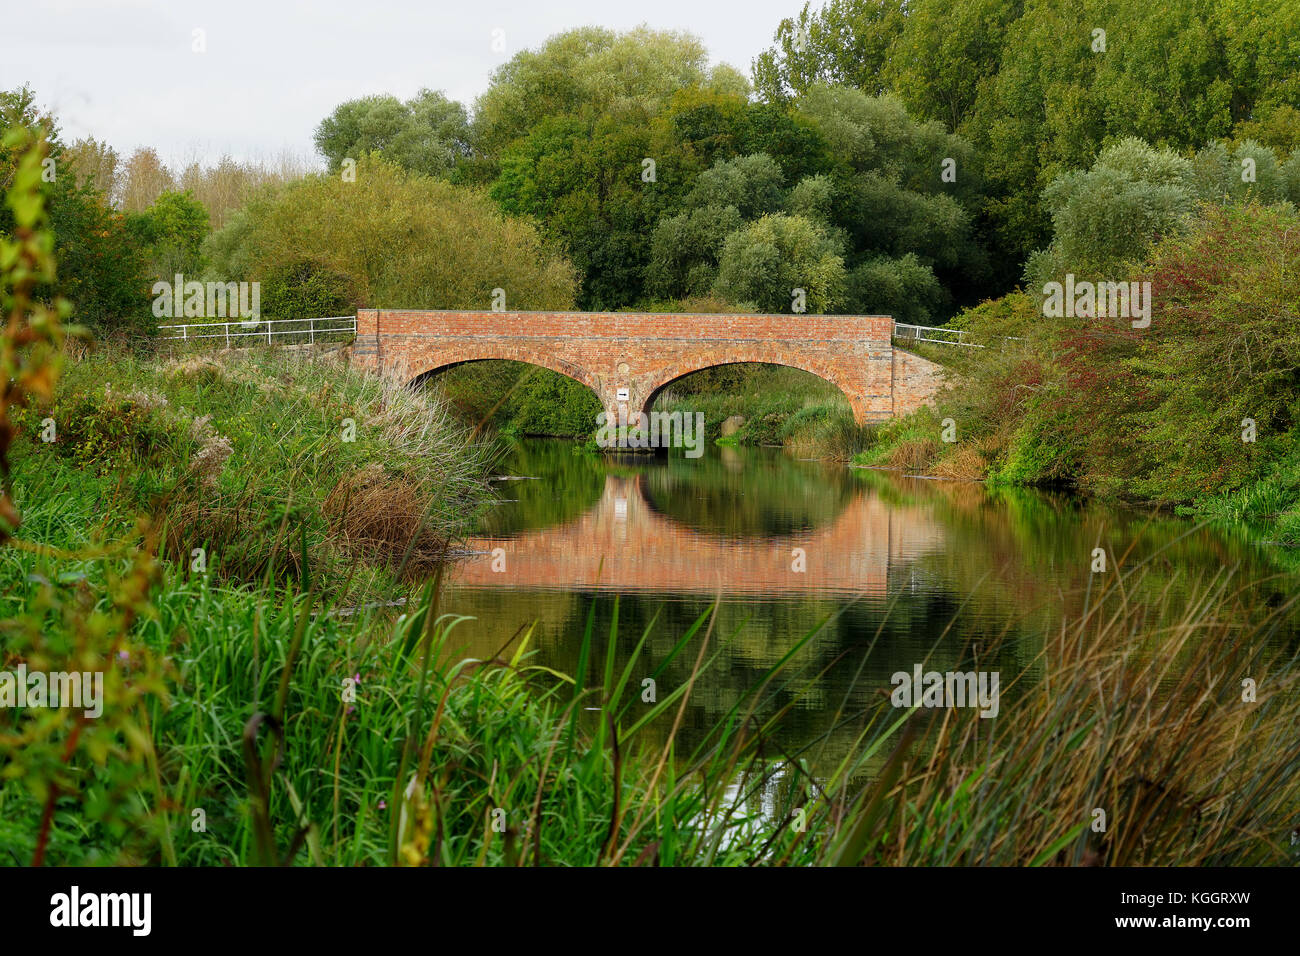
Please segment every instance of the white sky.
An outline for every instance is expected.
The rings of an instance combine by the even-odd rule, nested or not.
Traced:
[[[284,150],[317,160],[311,138],[315,125],[341,101],[383,91],[404,99],[429,86],[469,105],[486,87],[491,71],[520,49],[536,47],[551,34],[591,24],[621,30],[645,23],[656,29],[686,29],[703,39],[715,62],[728,62],[748,75],[752,58],[769,45],[779,21],[800,11],[804,0],[535,0],[526,3],[483,0],[117,0],[0,0],[0,90],[31,84],[41,104],[56,111],[66,143],[87,135],[109,142],[124,158],[138,146],[154,146],[169,165],[196,158],[208,164],[227,152],[239,159],[271,159]],[[206,30],[206,54],[191,51],[195,28]],[[506,52],[491,50],[494,29],[504,30]]]

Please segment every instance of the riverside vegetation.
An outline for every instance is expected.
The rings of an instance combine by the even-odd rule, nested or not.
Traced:
[[[482,504],[491,449],[455,413],[511,431],[586,436],[595,424],[592,395],[545,372],[462,368],[424,395],[361,379],[333,360],[157,353],[148,289],[173,275],[261,283],[266,318],[344,314],[358,307],[484,309],[501,286],[510,309],[789,310],[800,287],[811,309],[965,328],[985,350],[932,350],[953,372],[937,407],[866,431],[853,425],[842,396],[789,370],[714,370],[673,385],[663,405],[747,421],[731,439],[993,483],[1060,484],[1246,523],[1267,539],[1300,544],[1295,327],[1300,148],[1294,3],[1192,0],[1164,7],[1132,0],[971,0],[839,0],[782,21],[747,79],[686,33],[571,29],[503,63],[471,110],[435,91],[349,100],[320,121],[315,140],[325,162],[167,170],[148,148],[121,164],[108,143],[66,142],[29,88],[0,93],[0,303],[4,318],[0,402],[0,667],[105,673],[104,715],[0,707],[0,858],[12,863],[311,864],[1229,864],[1294,863],[1300,706],[1290,605],[1250,607],[1230,575],[1165,587],[1164,570],[1117,560],[1084,592],[1034,614],[1041,652],[1024,658],[997,633],[970,644],[967,664],[1002,671],[1000,718],[889,706],[842,707],[830,735],[785,753],[768,733],[817,681],[794,646],[709,728],[682,732],[685,703],[733,633],[705,612],[652,659],[649,624],[630,660],[616,666],[617,614],[607,630],[588,624],[570,674],[541,667],[526,628],[477,661],[458,653],[456,608],[441,603],[444,563]],[[1091,280],[1150,280],[1156,308],[1150,328],[1045,318],[1036,291],[1070,273]],[[1096,24],[1119,21],[1110,54],[1094,48]]]
[[[652,621],[627,664],[615,667],[616,614],[608,635],[587,627],[575,673],[560,674],[532,663],[528,632],[502,636],[500,653],[474,661],[457,654],[455,609],[440,606],[438,558],[479,492],[484,458],[428,396],[391,391],[327,359],[83,356],[65,351],[60,316],[31,298],[54,271],[38,188],[40,149],[28,148],[8,195],[17,228],[0,250],[5,327],[0,356],[13,384],[0,407],[0,463],[4,463],[4,665],[105,672],[105,715],[92,721],[67,710],[0,709],[0,854],[12,863],[329,864],[1243,864],[1291,862],[1300,744],[1293,731],[1300,712],[1295,653],[1266,641],[1288,608],[1279,608],[1244,633],[1228,612],[1237,599],[1230,577],[1206,581],[1193,602],[1167,596],[1155,619],[1174,623],[1144,630],[1151,609],[1129,602],[1144,567],[1114,568],[1075,614],[1047,625],[1043,653],[1007,672],[997,638],[968,650],[971,667],[1004,666],[1003,720],[983,721],[973,712],[894,709],[887,700],[842,713],[838,725],[856,728],[849,751],[829,753],[815,740],[795,753],[774,752],[766,733],[816,677],[795,663],[810,631],[696,743],[679,742],[684,703],[729,636],[706,611],[655,661],[641,655]],[[398,587],[425,560],[433,576],[400,614],[350,603]],[[691,677],[649,698],[643,689],[681,656]],[[1258,698],[1243,699],[1241,675],[1257,678]],[[362,583],[344,570],[359,563],[376,571]],[[201,571],[192,561],[198,546],[213,558]],[[356,424],[356,442],[343,440],[344,417]]]
[[[968,311],[958,321],[984,349],[950,349],[950,384],[935,406],[875,429],[859,462],[920,470],[945,477],[1027,485],[1068,485],[1090,494],[1125,497],[1252,528],[1257,536],[1291,546],[1300,545],[1300,384],[1295,371],[1300,364],[1299,219],[1293,206],[1203,206],[1182,228],[1158,242],[1128,275],[1150,283],[1158,309],[1149,329],[1133,329],[1126,320],[1057,319],[1045,323],[1036,297],[1018,293]]]

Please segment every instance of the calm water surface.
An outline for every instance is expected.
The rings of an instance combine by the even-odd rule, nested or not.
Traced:
[[[1297,577],[1279,570],[1276,549],[1181,519],[1092,503],[1075,497],[904,477],[899,474],[796,459],[779,450],[708,447],[702,458],[594,455],[566,442],[530,440],[515,445],[497,472],[527,479],[495,482],[499,496],[470,545],[480,553],[455,569],[448,606],[475,619],[457,625],[456,648],[479,658],[495,652],[517,631],[532,624],[538,663],[573,674],[588,617],[595,610],[592,676],[597,683],[617,605],[616,653],[621,666],[648,628],[643,670],[650,671],[710,604],[719,603],[712,639],[719,658],[696,685],[687,715],[686,736],[706,730],[811,630],[817,634],[797,652],[776,700],[791,707],[778,736],[791,747],[837,736],[836,725],[875,695],[889,692],[891,674],[925,661],[927,669],[961,669],[969,646],[1007,633],[1002,673],[1016,674],[1039,655],[1063,611],[1082,606],[1096,546],[1148,569],[1136,599],[1168,586],[1178,598],[1230,571],[1238,582],[1251,582],[1249,605],[1264,609],[1289,599]],[[660,677],[660,690],[687,679],[696,654],[692,647]],[[493,549],[504,551],[504,571],[493,571]],[[1290,627],[1277,640],[1296,639]]]

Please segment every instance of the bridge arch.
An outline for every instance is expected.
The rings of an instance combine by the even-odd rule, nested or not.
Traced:
[[[725,357],[699,362],[684,362],[665,368],[646,386],[642,411],[648,415],[658,396],[675,383],[693,374],[710,369],[732,365],[767,365],[798,369],[813,375],[834,386],[843,396],[856,417],[861,421],[862,413],[857,404],[854,391],[849,383],[842,381],[834,369],[813,361],[799,361],[755,353],[730,353]]]
[[[467,350],[464,354],[454,352],[438,356],[432,365],[413,374],[411,369],[404,369],[401,376],[409,387],[424,383],[453,368],[474,363],[489,361],[508,361],[542,368],[570,379],[588,388],[603,406],[604,399],[599,378],[580,366],[556,356],[549,356],[542,353],[524,352],[516,348],[505,349]]]

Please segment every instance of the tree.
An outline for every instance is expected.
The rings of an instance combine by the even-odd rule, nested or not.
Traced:
[[[154,275],[167,280],[176,274],[185,274],[196,278],[203,270],[202,245],[209,232],[209,218],[206,208],[189,192],[168,191],[163,193],[147,211],[128,216],[128,225],[144,247],[148,249]]]
[[[390,95],[362,97],[341,104],[317,126],[314,138],[318,150],[328,159],[330,171],[337,172],[346,158],[355,160],[372,151],[409,170],[430,175],[449,174],[459,161],[470,154],[468,117],[464,106],[441,93],[425,89],[405,103]]]
[[[708,205],[675,216],[662,218],[656,225],[651,241],[650,260],[647,272],[647,291],[651,296],[662,299],[686,298],[707,295],[716,280],[720,254],[726,238],[742,226],[742,217],[734,205],[722,206]]]
[[[837,244],[813,221],[794,216],[776,214],[763,217],[730,234],[723,245],[714,293],[730,301],[751,304],[761,312],[788,313],[793,311],[802,291],[807,312],[821,313],[833,311],[843,298],[845,274],[844,261]]]
[[[507,213],[536,217],[547,238],[563,249],[584,277],[579,302],[586,309],[615,309],[635,302],[641,295],[654,224],[669,204],[668,194],[682,187],[671,169],[676,164],[651,148],[651,123],[639,103],[595,115],[556,116],[545,119],[525,137],[511,145],[501,157],[501,173],[490,192]],[[665,160],[657,165],[654,178],[647,178],[644,160],[649,156]]]
[[[715,282],[722,248],[727,236],[741,227],[742,223],[780,210],[786,202],[782,171],[769,156],[760,153],[728,160],[722,158],[698,177],[686,200],[686,212],[660,219],[653,232],[647,276],[647,290],[650,295],[666,299],[703,296],[709,293]]]
[[[532,224],[502,214],[480,191],[454,186],[440,179],[410,172],[372,155],[359,159],[354,182],[332,174],[313,174],[279,189],[260,193],[204,246],[213,273],[231,281],[278,282],[276,295],[292,309],[294,302],[349,299],[358,305],[400,309],[490,309],[496,288],[504,292],[506,309],[561,310],[572,307],[577,280],[571,265],[546,245]]]
[[[121,209],[129,214],[143,212],[155,202],[161,194],[174,189],[176,184],[173,176],[161,161],[156,151],[151,148],[141,147],[135,151],[126,163],[121,190]]]
[[[108,144],[91,138],[84,138],[78,140],[64,151],[66,163],[77,180],[78,185],[86,185],[97,191],[105,205],[113,205],[118,201],[121,188],[119,177],[120,157]]]
[[[45,199],[58,267],[56,284],[38,291],[45,300],[60,295],[75,304],[74,320],[99,335],[152,330],[154,322],[149,306],[150,283],[143,249],[128,230],[123,217],[109,206],[104,196],[89,178],[79,175],[60,138],[56,119],[36,106],[35,94],[27,87],[11,92],[0,92],[0,140],[16,127],[23,127],[47,141],[51,176],[42,178],[41,188]],[[11,179],[17,158],[16,152],[0,150],[0,185]],[[13,216],[9,207],[0,207],[0,232],[13,233]]]
[[[1150,253],[1150,263],[1133,277],[1150,282],[1159,307],[1149,328],[1136,335],[1093,335],[1077,337],[1063,353],[1069,375],[1064,385],[1095,473],[1121,478],[1125,492],[1161,502],[1181,502],[1237,489],[1294,451],[1300,394],[1295,370],[1300,363],[1300,309],[1295,292],[1296,262],[1300,260],[1300,219],[1292,207],[1253,204],[1203,207],[1187,228],[1162,240]],[[1243,420],[1251,421],[1258,439],[1243,442]]]
[[[1272,150],[1248,140],[1231,152],[1220,142],[1210,143],[1189,159],[1170,149],[1159,149],[1131,136],[1103,149],[1090,169],[1065,173],[1051,181],[1042,199],[1052,218],[1053,238],[1048,247],[1029,256],[1024,277],[1034,287],[1072,273],[1081,277],[1114,279],[1141,264],[1155,242],[1186,230],[1198,203],[1220,204],[1275,203],[1288,197],[1290,166],[1279,163]]]
[[[900,96],[911,114],[921,118],[941,121],[950,132],[970,133],[966,126],[974,110],[982,84],[999,72],[1008,27],[1023,14],[1024,0],[965,0],[957,4],[946,0],[912,0],[907,4],[905,25],[891,45],[884,72],[888,87]]]
[[[1017,260],[1045,243],[1049,232],[1047,212],[1040,203],[1044,187],[1064,171],[1088,164],[1104,146],[1131,135],[1157,146],[1189,150],[1230,135],[1239,122],[1296,99],[1300,88],[1294,67],[1300,48],[1293,3],[1254,4],[1244,0],[1187,0],[1169,7],[1132,0],[1039,0],[1006,30],[1000,68],[980,89],[968,128],[986,158],[986,169],[998,200],[989,207],[1002,251]]]
[[[1289,105],[1285,104],[1264,110],[1258,117],[1240,121],[1234,129],[1233,142],[1238,145],[1248,140],[1253,140],[1271,148],[1277,155],[1288,156],[1300,147],[1300,111]]]
[[[1088,171],[1071,171],[1056,178],[1045,190],[1043,201],[1053,220],[1053,241],[1047,249],[1033,254],[1025,265],[1026,279],[1034,287],[1051,280],[1061,281],[1068,272],[1090,280],[1101,278],[1118,281],[1120,272],[1139,262],[1152,242],[1179,229],[1194,206],[1192,163],[1169,150],[1159,150],[1135,138],[1127,138],[1103,151]]]
[[[915,121],[895,95],[872,97],[854,89],[814,86],[795,101],[795,108],[812,122],[829,145],[838,162],[829,175],[832,198],[829,204],[831,224],[845,233],[849,269],[865,261],[913,255],[921,266],[934,270],[942,282],[966,298],[985,292],[989,272],[987,255],[974,236],[974,215],[982,200],[983,181],[973,148],[964,138],[945,132],[940,123]]]
[[[760,153],[728,160],[720,160],[699,176],[687,199],[687,206],[692,209],[706,206],[735,208],[744,219],[752,219],[777,210],[783,202],[783,176],[779,166],[768,156]]]
[[[179,176],[179,188],[192,194],[207,210],[212,228],[219,229],[225,225],[231,215],[241,208],[255,190],[263,187],[279,185],[300,179],[312,169],[300,157],[284,152],[273,162],[255,161],[238,162],[229,156],[222,156],[214,166],[205,167],[196,162],[189,164]]]
[[[849,273],[846,280],[846,311],[855,314],[888,314],[899,322],[921,325],[931,325],[942,315],[951,298],[940,284],[933,271],[911,253],[898,258],[878,256],[864,260]]]
[[[811,12],[811,3],[806,3],[797,18],[781,20],[775,35],[776,45],[761,54],[751,65],[756,92],[765,100],[778,101],[806,91],[816,85],[841,85],[861,90],[869,94],[880,94],[888,89],[884,76],[892,45],[903,31],[906,18],[904,0],[832,0],[816,13]]]
[[[548,117],[569,116],[583,112],[595,116],[622,105],[637,104],[646,114],[655,115],[677,91],[694,86],[744,96],[749,84],[739,72],[726,65],[709,68],[707,51],[699,39],[687,33],[652,30],[643,26],[623,33],[589,26],[551,36],[538,50],[523,50],[494,72],[487,90],[475,101],[474,146],[494,159],[512,142],[522,138]]]

